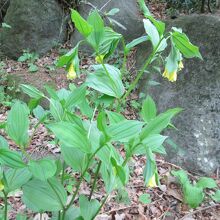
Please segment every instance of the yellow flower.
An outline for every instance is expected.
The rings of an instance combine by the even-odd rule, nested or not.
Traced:
[[[4,188],[4,186],[1,180],[0,181],[0,190],[1,192]]]
[[[77,77],[76,72],[74,68],[74,67],[73,63],[71,63],[68,70],[67,79],[72,80],[76,78]]]
[[[179,71],[183,69],[184,67],[182,60],[180,60],[178,64],[178,69]]]
[[[103,61],[105,55],[99,55],[98,57],[97,55],[95,59],[97,63],[101,64]]]
[[[149,181],[147,186],[152,187],[157,187],[156,179],[155,174],[154,174]]]
[[[72,80],[76,78],[77,77],[75,69],[73,63],[71,63],[68,70],[67,79]]]
[[[167,78],[170,82],[175,82],[177,79],[177,70],[176,70],[172,72],[170,74],[166,68],[163,74],[163,77]]]

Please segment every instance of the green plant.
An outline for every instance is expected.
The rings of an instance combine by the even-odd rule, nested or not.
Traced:
[[[38,54],[34,53],[30,53],[28,50],[24,50],[22,56],[21,55],[18,59],[18,62],[27,62],[29,72],[34,72],[38,71],[38,69],[37,65],[34,64],[37,59],[39,58]]]
[[[217,185],[215,181],[211,178],[205,177],[201,177],[196,183],[192,184],[191,183],[186,172],[184,170],[180,170],[176,171],[173,171],[170,173],[178,179],[182,187],[184,199],[184,202],[190,206],[188,207],[194,208],[198,207],[203,201],[205,197],[205,195],[204,191],[206,188],[210,189],[217,188]],[[212,199],[218,202],[219,200],[219,189],[212,197]]]
[[[23,192],[22,200],[29,209],[37,213],[50,212],[57,220],[79,219],[92,220],[99,213],[112,191],[125,187],[129,180],[129,168],[128,164],[133,155],[145,155],[147,159],[143,175],[146,186],[153,187],[159,185],[159,180],[155,158],[155,153],[164,154],[165,150],[163,144],[167,137],[160,134],[165,129],[171,125],[172,118],[180,112],[180,108],[171,109],[159,114],[152,98],[149,95],[143,104],[139,120],[128,120],[122,114],[127,98],[135,87],[147,68],[159,57],[167,45],[167,41],[171,41],[171,51],[166,60],[165,70],[163,76],[174,82],[177,77],[177,72],[182,66],[182,55],[187,58],[196,57],[201,57],[198,48],[190,43],[189,39],[180,29],[174,28],[165,36],[165,24],[152,17],[143,1],[139,2],[146,17],[144,24],[147,35],[139,38],[126,45],[121,34],[116,33],[110,27],[105,27],[102,19],[97,10],[93,11],[85,21],[76,10],[72,10],[71,17],[78,31],[84,36],[85,40],[80,41],[71,51],[59,58],[57,66],[61,67],[65,66],[68,72],[67,79],[74,79],[80,74],[78,49],[81,44],[87,43],[93,48],[97,64],[91,66],[86,82],[79,87],[70,84],[69,89],[63,89],[56,91],[46,86],[48,96],[31,85],[21,85],[22,91],[32,97],[28,106],[18,100],[10,109],[5,126],[5,130],[10,138],[14,141],[21,151],[17,152],[9,149],[7,141],[1,136],[0,160],[1,166],[1,187],[3,191],[5,204],[4,219],[7,219],[7,196],[16,189],[21,188]],[[27,152],[37,128],[42,123],[55,137],[54,143],[61,151],[60,157],[55,159],[49,158],[34,159]],[[131,48],[145,41],[151,42],[153,50],[135,79],[125,92],[122,78],[126,70],[126,59]],[[114,52],[121,41],[124,49],[123,64],[121,70],[104,62]],[[95,189],[99,186],[98,181],[101,177],[103,181],[106,195],[100,200],[93,198]],[[30,122],[29,118],[30,114],[34,115],[38,120],[31,137],[28,132]],[[90,187],[90,193],[88,197],[80,193],[80,187],[85,180]],[[41,99],[46,99],[50,105],[49,110],[43,109],[39,104]],[[126,153],[122,158],[118,146],[122,147]],[[71,167],[71,175],[66,173],[66,166]],[[143,195],[140,201],[147,202]]]
[[[6,93],[6,89],[8,90],[12,89],[12,88],[8,86],[8,75],[6,71],[4,70],[5,64],[3,61],[0,61],[0,103],[5,106],[9,106],[11,105],[12,97]]]

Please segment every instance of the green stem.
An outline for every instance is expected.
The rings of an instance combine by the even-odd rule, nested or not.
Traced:
[[[61,181],[62,186],[64,182],[65,168],[65,161],[63,161],[62,168],[62,172]]]
[[[91,200],[92,196],[93,193],[95,188],[98,177],[99,172],[101,167],[102,161],[100,160],[97,167],[96,171],[95,176],[92,187],[89,197],[89,200]]]
[[[122,101],[120,102],[124,103],[126,99],[130,94],[136,86],[140,79],[144,73],[146,69],[151,62],[155,54],[154,50],[151,55],[148,58],[146,62],[141,70],[138,74],[134,81],[133,81],[125,94],[122,98]]]
[[[101,205],[97,211],[95,215],[95,218],[97,216],[104,205],[109,196],[109,194],[107,194],[103,200],[101,204]]]
[[[74,193],[72,198],[67,206],[66,205],[65,211],[66,211],[70,208],[74,201],[77,195],[80,188],[82,182],[86,173],[93,158],[97,153],[100,150],[106,145],[104,144],[98,148],[91,156],[88,160],[88,161],[84,170],[81,175],[80,179],[76,187],[76,189]]]
[[[19,146],[20,149],[22,153],[28,160],[32,160],[31,156],[26,152],[23,146]]]
[[[126,50],[126,46],[124,38],[122,38],[122,42],[124,53],[123,62],[121,71],[122,77],[124,75],[126,71],[127,57]]]
[[[130,86],[127,91],[122,98],[121,104],[122,103],[123,105],[126,99],[130,94],[136,86],[140,79],[143,75],[146,69],[151,63],[153,60],[158,48],[160,45],[160,44],[164,38],[163,36],[158,44],[154,49],[150,55],[140,71],[135,79]]]
[[[7,194],[4,190],[3,192],[4,196],[4,206],[5,204],[4,213],[4,220],[7,220],[8,204],[7,203]]]

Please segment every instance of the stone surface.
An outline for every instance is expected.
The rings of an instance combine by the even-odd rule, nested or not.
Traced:
[[[63,13],[59,5],[56,0],[49,0],[45,1],[39,0],[13,0],[10,4],[6,14],[4,18],[4,22],[8,24],[12,27],[11,29],[5,28],[0,33],[0,49],[3,54],[8,57],[17,59],[22,53],[23,49],[29,49],[30,51],[34,51],[41,55],[45,54],[47,52],[59,42],[63,42],[65,35],[65,28],[64,19]]]
[[[147,82],[143,80],[140,86],[140,90],[151,95],[156,101],[159,107],[159,111],[163,111],[168,108],[177,107],[181,107],[185,110],[173,121],[179,131],[172,130],[167,133],[181,149],[177,150],[169,146],[167,149],[168,152],[167,159],[172,162],[182,166],[191,171],[202,173],[210,175],[219,167],[220,163],[220,42],[220,16],[198,15],[196,16],[185,16],[169,22],[169,26],[181,27],[187,34],[193,43],[199,46],[204,61],[197,59],[191,59],[184,62],[185,67],[183,71],[179,73],[177,83],[171,83],[167,81],[160,76],[154,77],[157,81],[161,82],[160,86],[151,87],[147,89],[146,84]],[[145,56],[142,51],[141,57]]]
[[[114,19],[126,27],[126,30],[125,30],[118,26],[116,25],[112,27],[115,31],[124,35],[126,41],[131,41],[136,38],[141,36],[144,32],[143,22],[142,21],[136,0],[110,0],[112,1],[104,0],[95,0],[91,1],[87,1],[93,4],[85,3],[81,2],[79,6],[79,12],[85,19],[89,15],[90,11],[96,8],[100,10],[104,13],[109,11],[114,8],[117,8],[121,11],[112,17]],[[72,45],[75,45],[78,41],[82,39],[81,35],[76,31],[72,34],[71,41]],[[107,19],[105,24],[109,24]]]
[[[10,0],[0,0],[0,23],[2,23],[4,17],[9,6],[10,2]]]

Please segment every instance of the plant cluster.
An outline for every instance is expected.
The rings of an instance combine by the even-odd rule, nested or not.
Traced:
[[[201,177],[196,183],[192,184],[190,181],[186,172],[182,170],[177,170],[179,171],[173,171],[171,172],[173,176],[175,176],[179,181],[182,187],[183,194],[184,198],[184,202],[190,206],[191,208],[195,208],[199,206],[203,201],[205,199],[205,195],[204,190],[207,189],[217,189],[218,186],[217,185],[215,181],[211,178],[205,177]],[[211,197],[214,201],[219,202],[220,202],[220,190],[216,190],[215,194],[211,195]]]
[[[50,212],[54,219],[70,220],[77,219],[92,220],[99,213],[112,191],[125,187],[129,180],[130,169],[128,164],[133,155],[146,155],[146,163],[143,174],[145,185],[152,188],[159,184],[159,178],[154,154],[166,154],[163,145],[167,137],[160,133],[168,127],[173,127],[171,123],[172,118],[182,110],[178,107],[158,114],[154,100],[148,95],[143,103],[140,115],[140,120],[128,120],[123,115],[123,111],[127,98],[134,89],[148,67],[162,57],[162,53],[169,44],[170,52],[165,61],[165,69],[163,76],[172,82],[176,81],[178,72],[183,66],[183,58],[201,57],[198,48],[192,44],[181,29],[173,28],[169,33],[165,33],[165,24],[153,18],[143,0],[139,2],[145,16],[143,22],[147,34],[126,44],[121,34],[115,32],[112,28],[104,26],[104,22],[97,10],[92,11],[86,20],[76,11],[72,9],[71,16],[77,30],[83,35],[84,39],[66,54],[60,57],[57,63],[58,68],[65,66],[68,73],[67,78],[73,80],[80,74],[80,69],[78,52],[80,45],[87,43],[94,49],[95,64],[90,67],[85,83],[78,87],[70,84],[68,89],[63,89],[56,91],[46,86],[48,96],[31,85],[21,85],[22,91],[32,97],[28,105],[19,101],[15,102],[8,114],[7,120],[2,126],[9,137],[17,145],[19,152],[11,149],[4,137],[0,137],[0,161],[1,165],[0,180],[0,186],[5,200],[3,219],[7,220],[8,204],[8,197],[12,195],[15,190],[22,189],[22,200],[28,209],[36,213]],[[57,158],[49,157],[35,160],[26,150],[31,146],[33,135],[41,123],[55,136],[54,144],[60,149],[61,154]],[[126,92],[122,78],[126,70],[126,59],[129,52],[134,46],[148,40],[152,45],[152,51]],[[121,69],[106,63],[106,59],[114,53],[119,43],[123,46],[124,55],[123,64]],[[101,200],[94,198],[94,192],[98,186],[97,182],[100,177],[103,181],[106,194]],[[90,196],[80,194],[80,187],[85,180],[91,187]],[[38,123],[34,127],[30,136],[30,115],[34,115],[38,119]],[[49,110],[43,109],[39,102],[45,98],[49,104]],[[139,200],[145,203],[150,201],[149,196],[143,195]],[[124,158],[120,153],[121,148],[126,152]],[[28,53],[22,59],[29,60]],[[71,168],[71,173],[65,171],[67,167]]]
[[[38,54],[34,53],[30,53],[28,50],[24,50],[22,55],[18,58],[18,62],[26,62],[29,68],[28,67],[29,72],[33,73],[39,70],[38,69],[38,68],[36,64],[35,63],[36,59],[37,61],[39,57]]]

